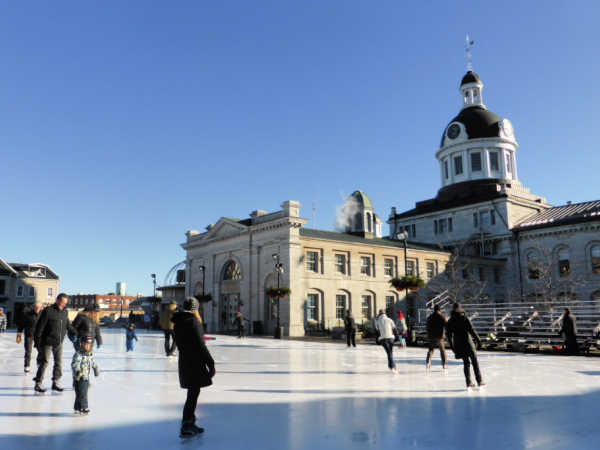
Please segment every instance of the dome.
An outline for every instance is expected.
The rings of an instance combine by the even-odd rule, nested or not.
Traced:
[[[368,208],[373,209],[373,207],[371,201],[368,196],[361,191],[357,190],[351,194],[351,197],[355,199],[359,204],[365,208]]]
[[[494,113],[481,106],[473,106],[462,110],[457,116],[449,122],[460,122],[465,126],[469,139],[499,137],[500,128],[499,123],[501,119]],[[444,140],[446,136],[446,129],[444,129],[440,146],[444,147]]]
[[[461,86],[465,84],[472,83],[481,83],[479,76],[475,73],[471,71],[468,71],[463,77],[461,82]]]

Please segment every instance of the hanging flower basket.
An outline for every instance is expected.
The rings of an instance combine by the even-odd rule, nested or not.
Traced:
[[[415,291],[419,289],[425,287],[425,283],[420,277],[413,275],[408,275],[398,278],[392,278],[389,282],[396,290],[401,291],[407,289],[411,291]]]
[[[266,289],[265,290],[265,294],[271,299],[278,298],[282,298],[286,297],[290,295],[291,291],[288,287],[284,286],[278,288],[274,287],[270,287]]]
[[[200,303],[207,303],[211,301],[212,301],[212,295],[210,294],[202,294],[204,295],[199,295],[195,297]]]

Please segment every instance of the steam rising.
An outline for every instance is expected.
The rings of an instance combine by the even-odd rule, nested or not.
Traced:
[[[351,196],[347,196],[345,201],[343,205],[338,205],[336,208],[335,229],[338,231],[344,232],[348,229],[351,228],[356,214],[361,212],[361,207],[359,203],[355,198]]]

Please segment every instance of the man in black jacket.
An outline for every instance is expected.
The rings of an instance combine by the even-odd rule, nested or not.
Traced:
[[[475,386],[471,379],[470,364],[472,364],[476,380],[479,386],[485,385],[479,368],[475,344],[478,348],[481,344],[480,339],[473,327],[464,310],[460,304],[455,303],[453,307],[453,311],[447,325],[448,337],[451,347],[454,352],[457,359],[462,359],[464,364],[464,371],[467,387],[470,388]]]
[[[69,332],[69,339],[74,343],[75,351],[79,350],[78,342],[83,338],[90,336],[96,341],[97,347],[99,349],[103,342],[99,326],[96,320],[98,305],[94,305],[92,308],[80,312],[72,322]]]
[[[356,348],[356,343],[355,339],[357,326],[355,321],[350,310],[347,310],[345,319],[344,320],[345,333],[346,333],[347,346],[350,347],[351,345]]]
[[[16,340],[17,343],[20,343],[22,339],[22,332],[25,331],[24,349],[25,347],[24,366],[24,372],[27,373],[30,371],[30,363],[34,338],[35,327],[40,316],[41,309],[41,304],[35,303],[33,306],[27,307],[24,310],[18,325]]]
[[[571,314],[570,308],[566,308],[563,317],[562,326],[559,334],[563,335],[565,342],[565,350],[567,354],[571,354],[573,355],[578,354],[579,351],[577,341],[577,332],[576,321],[575,316]]]
[[[427,319],[427,330],[429,345],[429,347],[426,359],[426,368],[430,370],[432,356],[436,347],[440,349],[442,364],[444,370],[447,368],[446,355],[444,344],[445,334],[445,330],[447,323],[445,316],[441,313],[439,304],[434,306],[434,311]]]
[[[51,354],[54,360],[52,389],[61,393],[64,389],[58,385],[58,381],[62,375],[62,343],[68,331],[72,332],[67,313],[66,306],[68,302],[68,296],[62,293],[57,296],[55,303],[51,306],[44,309],[41,314],[36,326],[34,338],[34,343],[38,351],[38,356],[37,360],[38,368],[36,376],[34,380],[36,381],[35,388],[35,392],[44,392],[47,390],[41,387],[45,371],[49,363]]]

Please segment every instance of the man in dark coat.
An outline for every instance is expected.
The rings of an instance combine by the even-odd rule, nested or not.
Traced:
[[[443,369],[447,369],[446,354],[444,344],[445,334],[445,330],[447,323],[445,316],[441,313],[439,304],[434,306],[434,311],[427,319],[427,330],[429,345],[429,347],[426,359],[426,368],[430,370],[432,356],[436,347],[440,348],[440,353]]]
[[[470,365],[472,364],[476,380],[479,386],[485,385],[480,372],[476,351],[476,345],[481,346],[480,338],[474,330],[470,321],[466,316],[464,310],[460,304],[456,303],[453,307],[453,311],[447,325],[448,337],[451,347],[454,352],[457,359],[462,359],[464,364],[464,371],[466,383],[468,388],[475,386],[471,380]]]
[[[179,353],[178,363],[180,387],[188,390],[186,402],[184,406],[180,437],[190,437],[203,432],[205,429],[195,426],[195,411],[199,394],[202,387],[210,386],[215,372],[215,364],[205,344],[203,331],[202,320],[198,313],[199,303],[194,297],[187,297],[183,304],[183,311],[174,313],[172,319],[174,326],[175,339]]]
[[[238,331],[238,338],[242,338],[243,337],[244,329],[244,322],[243,324],[244,319],[242,314],[241,311],[238,311],[234,320],[232,324],[232,325],[236,327]]]
[[[95,305],[89,309],[80,312],[73,321],[71,325],[71,329],[69,331],[69,338],[73,343],[76,351],[80,349],[78,342],[83,338],[90,336],[95,340],[98,348],[100,348],[103,343],[99,325],[96,320],[98,305]]]
[[[35,392],[44,392],[47,390],[41,387],[45,371],[49,363],[51,354],[54,360],[52,390],[61,392],[65,389],[59,386],[58,382],[62,375],[62,344],[67,332],[71,330],[71,326],[69,322],[66,307],[68,300],[68,296],[62,292],[56,299],[55,304],[44,309],[41,314],[36,326],[34,337],[34,344],[38,351],[38,356],[37,360],[38,368],[35,380]]]
[[[24,372],[27,373],[30,371],[30,365],[35,329],[42,307],[40,303],[35,303],[34,305],[25,308],[19,322],[17,331],[16,342],[20,344],[22,337],[22,332],[25,331],[24,349],[25,347],[24,366]]]
[[[562,327],[559,333],[564,336],[565,342],[565,349],[567,354],[571,354],[575,355],[579,352],[576,333],[577,334],[576,320],[575,316],[571,314],[570,308],[565,308],[565,312],[563,316]]]
[[[347,345],[349,348],[351,345],[356,348],[356,342],[355,340],[357,327],[354,319],[350,310],[347,310],[345,319],[344,320],[344,326],[346,335]]]

